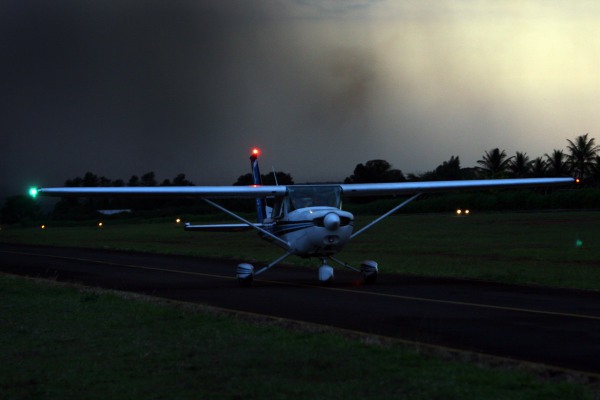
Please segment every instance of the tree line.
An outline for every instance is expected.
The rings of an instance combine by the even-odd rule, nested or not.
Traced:
[[[397,182],[406,181],[423,181],[446,180],[515,178],[542,177],[555,177],[572,176],[578,179],[587,186],[600,186],[600,146],[596,145],[595,139],[586,134],[577,137],[573,140],[567,139],[568,144],[567,151],[555,149],[549,154],[531,159],[526,152],[517,151],[515,155],[509,157],[504,149],[495,148],[485,151],[481,159],[477,160],[477,167],[471,168],[461,168],[459,156],[453,156],[447,161],[445,161],[433,170],[420,174],[410,174],[406,176],[399,170],[392,169],[390,164],[384,160],[371,160],[364,164],[357,164],[353,174],[345,179],[345,183]]]
[[[571,140],[567,139],[568,144],[566,153],[562,150],[555,149],[552,153],[531,159],[523,152],[517,152],[514,156],[508,157],[505,151],[497,148],[485,152],[483,158],[476,163],[480,165],[479,169],[484,176],[489,178],[512,177],[516,178],[531,177],[564,176],[572,176],[589,184],[600,184],[600,146],[596,145],[594,138],[590,138],[588,133]]]
[[[509,157],[504,149],[496,148],[486,151],[473,168],[461,168],[459,156],[453,156],[432,170],[421,174],[410,174],[405,176],[401,170],[394,169],[390,163],[380,159],[370,160],[363,164],[357,164],[352,174],[344,179],[344,183],[366,183],[445,180],[514,178],[560,176],[572,176],[578,178],[585,187],[600,187],[600,147],[588,133],[571,140],[567,139],[567,151],[554,149],[551,153],[531,159],[525,152],[517,151],[515,155]],[[133,209],[137,211],[181,208],[185,207],[194,210],[204,209],[204,202],[191,199],[125,199],[91,198],[85,199],[65,198],[56,203],[52,217],[70,219],[79,216],[88,216],[102,209]],[[159,183],[154,172],[131,176],[127,181],[120,179],[113,180],[88,172],[81,176],[65,180],[66,187],[147,186],[194,186],[183,172],[171,179],[166,179]],[[29,219],[39,218],[42,214],[38,204],[31,201],[29,196],[9,196],[0,212],[2,223],[13,223]],[[288,185],[295,184],[291,174],[279,171],[274,174],[262,175],[263,184],[273,184]],[[252,185],[252,175],[248,173],[240,176],[233,185]]]

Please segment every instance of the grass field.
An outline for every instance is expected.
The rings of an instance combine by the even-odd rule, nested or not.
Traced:
[[[56,399],[103,398],[128,399],[195,398],[227,399],[252,398],[391,399],[573,399],[600,398],[593,386],[576,383],[564,377],[549,379],[512,367],[493,368],[421,354],[407,347],[366,344],[333,334],[301,332],[254,324],[166,302],[142,300],[112,293],[82,289],[0,275],[0,399]],[[357,239],[340,257],[354,263],[366,258],[379,260],[382,273],[400,273],[439,276],[458,276],[498,281],[595,289],[599,288],[600,233],[598,212],[572,213],[474,214],[462,218],[450,214],[400,215],[391,217]],[[217,234],[189,233],[173,222],[105,222],[101,229],[95,222],[73,227],[47,225],[46,229],[5,227],[0,232],[0,241],[53,245],[64,245],[231,258],[265,263],[282,253],[277,248],[257,239],[254,233]],[[290,262],[314,267],[315,261],[290,258]],[[367,223],[370,218],[358,218],[356,228]]]
[[[0,324],[0,399],[266,399],[512,399],[597,399],[592,387],[562,378],[543,378],[525,370],[504,367],[493,368],[421,354],[404,346],[367,344],[333,334],[292,331],[274,326],[261,326],[233,318],[211,314],[190,306],[95,290],[70,287],[55,283],[34,281],[0,274]]]
[[[338,257],[357,266],[364,259],[373,259],[379,262],[381,273],[399,273],[421,275],[462,277],[510,283],[530,284],[598,290],[600,283],[600,212],[546,212],[542,213],[473,213],[465,218],[451,214],[400,214],[388,218],[350,243]],[[232,233],[206,233],[184,232],[182,226],[175,223],[171,222],[140,222],[129,223],[104,221],[103,227],[99,228],[96,221],[77,227],[56,227],[49,223],[45,229],[8,227],[0,231],[0,241],[117,249],[159,253],[232,258],[252,262],[258,265],[269,262],[282,254],[282,250],[258,239],[254,232]],[[316,267],[318,261],[291,257],[285,262]],[[358,228],[369,222],[370,217],[359,217],[354,225]]]

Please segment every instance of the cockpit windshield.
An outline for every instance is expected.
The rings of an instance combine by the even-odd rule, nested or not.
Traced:
[[[330,186],[322,185],[314,186],[304,185],[302,186],[288,186],[288,191],[290,203],[289,211],[302,208],[313,207],[321,207],[319,206],[341,208],[341,186]]]

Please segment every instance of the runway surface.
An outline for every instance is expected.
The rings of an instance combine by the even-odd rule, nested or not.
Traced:
[[[8,273],[54,279],[184,301],[332,326],[412,341],[544,364],[583,372],[600,373],[600,293],[518,286],[453,279],[421,278],[381,273],[375,285],[361,286],[358,275],[350,271],[336,270],[336,281],[331,288],[321,287],[317,281],[317,270],[283,266],[272,269],[257,279],[252,288],[240,288],[234,276],[237,262],[177,256],[153,255],[111,251],[0,244],[0,270]]]

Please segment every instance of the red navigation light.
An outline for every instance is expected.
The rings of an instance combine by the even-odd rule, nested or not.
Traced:
[[[252,151],[252,155],[256,157],[258,156],[260,152],[258,148],[253,148]]]

